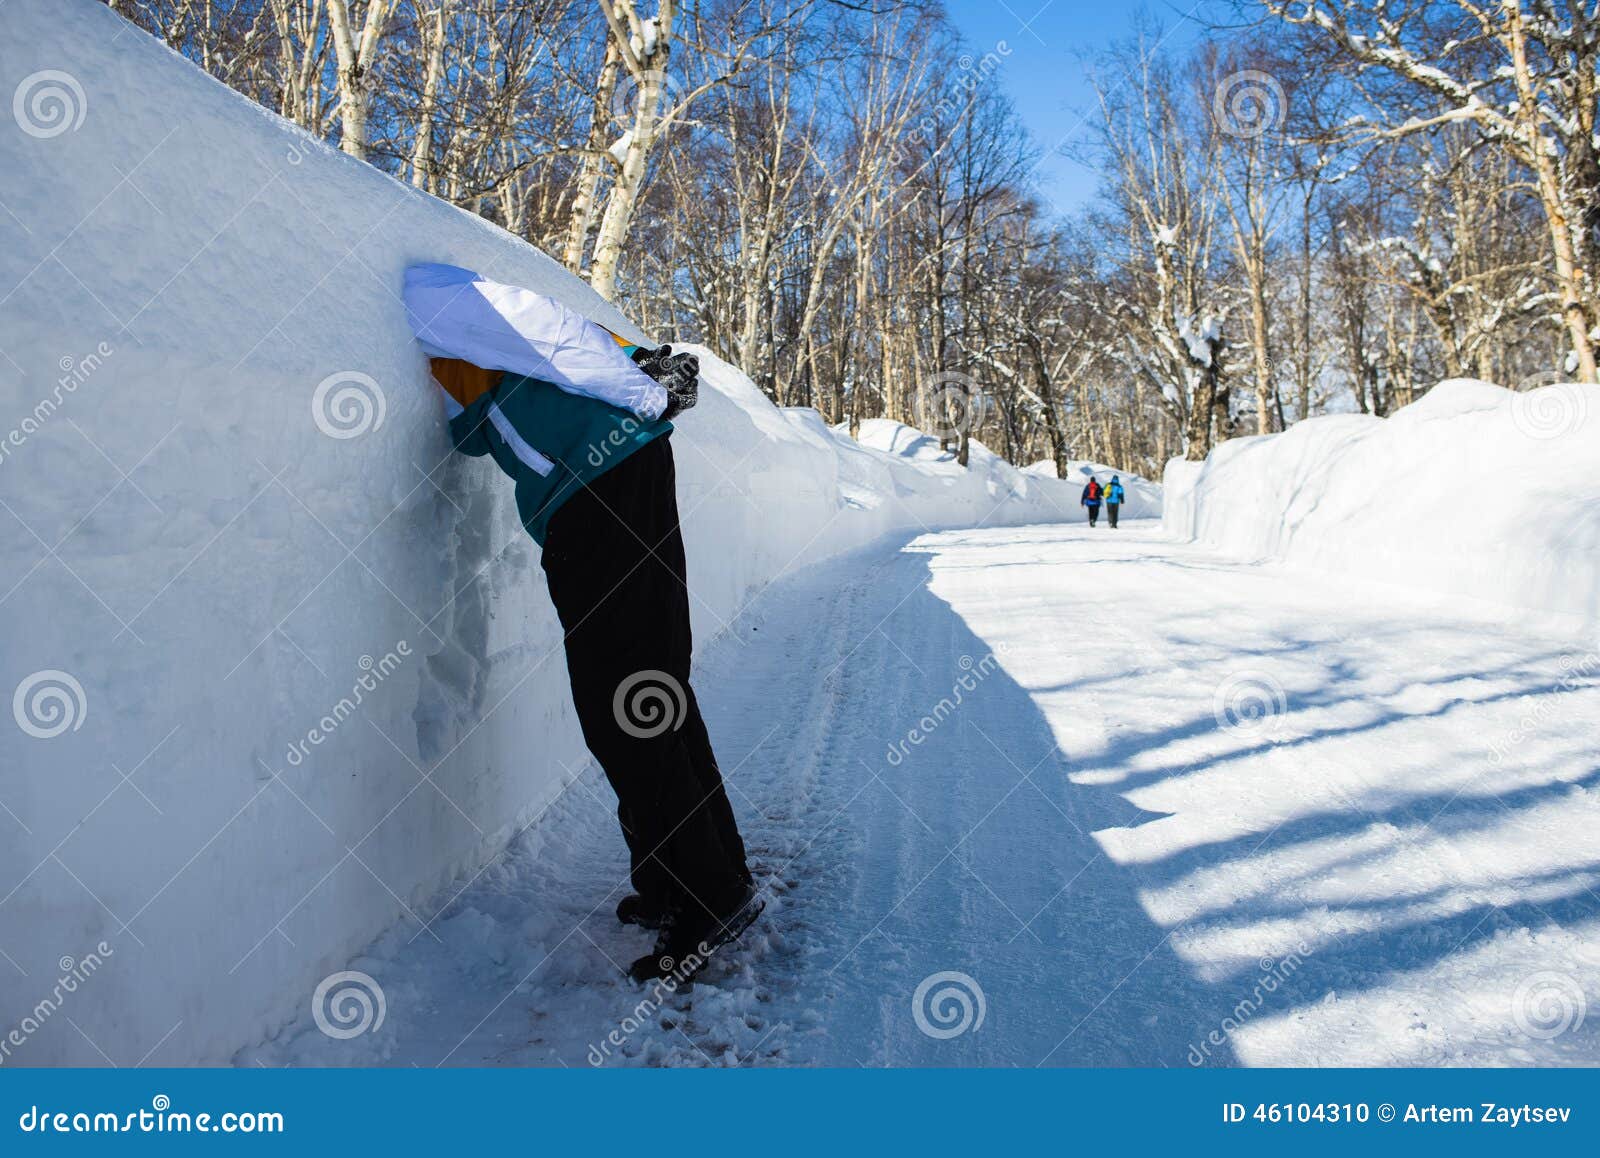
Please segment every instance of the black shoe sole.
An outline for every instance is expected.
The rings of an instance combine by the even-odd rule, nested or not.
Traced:
[[[713,951],[737,940],[749,929],[764,910],[765,900],[758,895],[754,895],[725,923],[720,926],[716,941],[708,940],[703,942]]]
[[[625,918],[619,915],[617,919],[623,926],[635,926],[652,931],[659,931],[671,923],[668,916],[636,916]]]
[[[766,901],[758,895],[753,895],[735,914],[697,942],[688,960],[676,959],[668,954],[658,958],[648,955],[635,961],[626,973],[629,978],[642,984],[671,977],[675,978],[680,986],[688,983],[710,960],[717,950],[739,939],[753,924],[764,909]]]
[[[615,914],[618,921],[625,926],[636,926],[658,932],[672,923],[673,915],[671,911],[650,911],[634,912],[625,916],[623,912],[625,901],[619,904]]]

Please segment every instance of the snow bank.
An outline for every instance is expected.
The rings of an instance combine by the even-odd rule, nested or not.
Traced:
[[[1114,475],[1123,483],[1126,499],[1121,516],[1125,518],[1160,518],[1163,512],[1162,486],[1105,464],[1082,460],[1068,460],[1066,477],[1080,492],[1091,478],[1098,478],[1104,486]],[[1044,459],[1026,466],[1023,473],[1049,479],[1057,479],[1056,463],[1051,459]],[[1080,518],[1086,521],[1088,515],[1080,509]]]
[[[486,462],[452,456],[438,400],[397,298],[407,263],[444,260],[553,295],[628,335],[643,335],[542,253],[320,144],[218,84],[92,0],[8,0],[0,49],[0,87],[17,97],[0,130],[0,200],[9,226],[0,259],[0,623],[17,727],[0,745],[0,1033],[22,1025],[24,1041],[0,1058],[12,1064],[221,1061],[311,1004],[318,985],[402,914],[422,920],[556,797],[588,759],[570,705],[558,630],[532,544],[517,526],[510,485]],[[1055,520],[1077,509],[1071,490],[984,457],[971,474],[855,445],[807,415],[775,409],[742,375],[706,354],[703,400],[674,437],[699,638],[720,632],[775,576],[899,530]],[[63,995],[56,978],[94,966]],[[39,1002],[54,999],[62,1016],[37,1017]]]
[[[1386,420],[1362,415],[1329,416],[1299,423],[1285,433],[1232,440],[1215,449],[1202,464],[1174,459],[1165,471],[1165,526],[1173,534],[1210,543],[1237,557],[1277,559],[1333,572],[1360,574],[1423,590],[1469,596],[1537,612],[1600,620],[1600,386],[1561,384],[1519,395],[1483,382],[1452,379]]]

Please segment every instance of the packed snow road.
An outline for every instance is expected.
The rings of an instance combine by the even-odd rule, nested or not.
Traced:
[[[589,768],[499,861],[468,882],[426,924],[400,924],[351,965],[382,984],[388,1012],[380,1030],[347,1042],[302,1023],[239,1058],[257,1064],[507,1064],[1166,1065],[1552,1063],[1600,1061],[1600,1016],[1585,1016],[1600,991],[1600,664],[1594,640],[1531,633],[1466,603],[1444,609],[1390,587],[1335,585],[1276,568],[1229,563],[1141,522],[1092,532],[1082,525],[938,533],[845,558],[772,589],[701,657],[696,684],[769,906],[757,928],[711,963],[692,991],[654,998],[620,978],[620,966],[648,948],[648,934],[615,924],[626,868],[605,781]]]

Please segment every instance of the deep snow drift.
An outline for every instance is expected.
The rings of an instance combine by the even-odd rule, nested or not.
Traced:
[[[0,253],[0,626],[6,641],[2,676],[21,733],[1,742],[0,1030],[22,1023],[67,970],[95,954],[97,969],[7,1062],[173,1062],[223,1059],[309,1006],[316,986],[398,917],[426,913],[450,880],[477,869],[581,771],[587,759],[569,703],[558,633],[532,545],[516,524],[510,484],[489,465],[452,456],[438,400],[397,298],[407,263],[445,260],[548,293],[631,337],[643,335],[544,255],[317,142],[210,79],[93,0],[8,0],[0,45],[0,87],[18,97],[0,129],[0,200],[8,238]],[[1048,521],[1076,510],[1073,489],[985,459],[982,471],[908,462],[840,439],[811,414],[780,412],[737,372],[706,356],[703,398],[675,439],[698,638],[711,640],[775,577],[899,530]]]
[[[1474,597],[1536,615],[1555,615],[1577,624],[1600,621],[1600,386],[1561,384],[1519,394],[1478,381],[1452,379],[1386,420],[1354,414],[1301,421],[1283,434],[1237,439],[1218,446],[1202,464],[1173,460],[1164,478],[1165,526],[1180,537],[1195,538],[1244,559],[1272,558],[1329,572],[1380,580],[1416,589]]]

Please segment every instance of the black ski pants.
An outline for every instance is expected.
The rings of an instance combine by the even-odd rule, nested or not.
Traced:
[[[619,820],[630,852],[633,888],[651,904],[697,905],[720,915],[750,881],[745,851],[689,678],[692,644],[684,549],[677,510],[674,461],[667,437],[660,437],[633,453],[568,499],[550,520],[542,562],[551,597],[565,633],[565,649],[574,702],[585,740],[617,795]]]
[[[1107,514],[1110,527],[1115,528],[1118,526],[1118,520],[1120,504],[1116,503],[1108,503],[1106,506]]]

